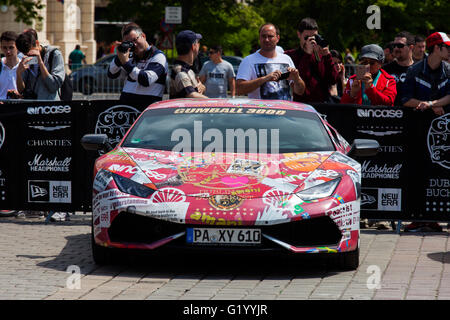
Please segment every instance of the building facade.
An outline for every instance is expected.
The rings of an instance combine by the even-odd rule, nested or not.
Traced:
[[[45,7],[39,12],[43,18],[42,22],[36,21],[31,25],[27,25],[23,23],[14,21],[15,17],[15,8],[12,6],[0,6],[0,33],[6,31],[13,31],[20,33],[27,28],[34,28],[38,33],[39,42],[44,45],[50,44],[59,48],[63,55],[65,63],[67,64],[69,55],[74,49],[77,44],[81,45],[81,49],[86,56],[87,63],[90,64],[94,63],[96,59],[96,44],[94,32],[94,24],[95,0],[41,0]]]

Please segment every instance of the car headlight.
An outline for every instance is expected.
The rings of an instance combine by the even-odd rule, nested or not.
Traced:
[[[149,197],[155,190],[145,186],[132,180],[113,173],[112,175],[115,182],[117,186],[121,192],[133,195],[140,197],[145,198]]]
[[[323,198],[331,196],[333,194],[341,179],[337,178],[338,179],[331,180],[327,182],[320,184],[305,190],[299,192],[295,194],[300,197],[302,200],[307,201]]]

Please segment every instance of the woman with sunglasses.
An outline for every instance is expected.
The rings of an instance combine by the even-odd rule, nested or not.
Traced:
[[[341,103],[368,105],[380,105],[393,106],[397,92],[395,79],[381,68],[384,60],[384,52],[382,48],[374,43],[363,47],[360,56],[360,64],[369,66],[368,71],[363,75],[361,80],[357,79],[357,74],[350,77],[348,81],[341,100]]]

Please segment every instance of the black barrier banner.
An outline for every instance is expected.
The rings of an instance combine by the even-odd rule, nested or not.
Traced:
[[[115,101],[91,100],[93,101],[51,102],[40,101],[16,103],[7,102],[0,106],[0,209],[32,210],[91,211],[93,164],[102,152],[87,152],[81,147],[80,140],[83,135],[89,133],[103,133],[107,135],[111,144],[116,145],[146,107]],[[377,219],[450,221],[450,215],[450,141],[449,113],[438,117],[430,110],[419,112],[410,108],[370,107],[350,105],[312,104],[350,144],[355,138],[374,139],[381,145],[376,157],[356,159],[362,164],[361,217]]]

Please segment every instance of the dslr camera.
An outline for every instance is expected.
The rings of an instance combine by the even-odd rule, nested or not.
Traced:
[[[319,46],[323,48],[328,46],[328,42],[319,34],[315,34],[317,35],[314,35],[314,39]]]
[[[126,53],[129,49],[131,53],[132,52],[134,51],[135,46],[134,42],[130,41],[123,41],[117,48],[117,50],[122,53]]]

